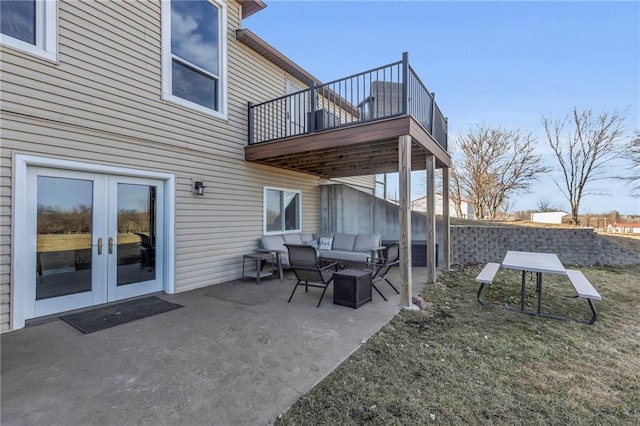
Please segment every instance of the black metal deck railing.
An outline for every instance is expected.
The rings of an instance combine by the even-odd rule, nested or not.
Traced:
[[[313,85],[307,89],[258,104],[248,103],[249,145],[306,134],[409,114],[413,116],[432,136],[438,144],[447,150],[447,120],[435,102],[434,94],[428,90],[408,63],[408,56],[405,52],[401,61],[386,65],[321,85]]]

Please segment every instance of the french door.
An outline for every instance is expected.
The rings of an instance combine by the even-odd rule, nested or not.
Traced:
[[[25,318],[31,318],[113,301],[163,290],[163,246],[164,182],[160,180],[35,167],[27,169],[27,249],[31,264],[35,266],[26,278]]]

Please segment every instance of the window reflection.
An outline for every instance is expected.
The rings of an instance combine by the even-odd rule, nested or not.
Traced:
[[[280,217],[280,191],[270,190],[266,190],[266,213],[267,231],[269,232],[282,230]]]
[[[172,64],[172,74],[173,94],[181,98],[212,109],[217,109],[216,95],[217,89],[217,80],[197,72],[188,67],[178,63],[174,60]]]
[[[172,33],[171,44],[172,54],[214,75],[218,75],[218,9],[212,4],[206,0],[172,0],[171,7],[171,29]]]
[[[35,37],[36,31],[36,4],[35,0],[16,0],[6,1],[4,0],[0,2],[0,33],[28,43],[35,45],[36,41]]]
[[[285,230],[295,230],[300,229],[300,225],[298,222],[298,214],[300,210],[299,201],[299,194],[291,192],[284,192],[284,202],[285,222],[284,224]]]
[[[93,182],[85,180],[39,176],[37,180],[37,205],[36,300],[38,300],[91,291],[91,274],[92,260],[91,255]]]
[[[214,110],[218,110],[218,91],[220,53],[219,38],[220,31],[219,24],[219,8],[207,0],[171,0],[171,43],[172,63],[171,68],[172,94],[178,97]]]
[[[275,232],[289,230],[301,230],[300,218],[301,216],[300,193],[293,191],[284,191],[271,189],[267,189],[265,193],[266,227],[266,232]]]
[[[118,210],[117,221],[118,235],[117,256],[118,260],[117,281],[118,286],[151,280],[155,279],[155,236],[156,222],[155,187],[143,185],[125,184],[118,184]]]

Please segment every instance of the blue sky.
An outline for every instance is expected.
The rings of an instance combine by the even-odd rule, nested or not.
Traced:
[[[546,145],[540,120],[542,114],[559,119],[576,107],[600,112],[604,110],[624,110],[629,134],[640,128],[640,2],[476,2],[386,1],[372,2],[350,1],[289,1],[266,0],[268,7],[244,21],[246,26],[322,81],[329,81],[401,59],[402,52],[408,51],[410,63],[430,90],[436,92],[436,100],[449,120],[449,139],[480,123],[531,132],[539,139],[538,151],[550,167],[557,166]],[[604,181],[592,187],[612,195],[586,197],[583,202],[582,213],[618,210],[622,213],[640,213],[640,200],[631,198],[624,184],[614,181]],[[551,172],[532,186],[532,193],[519,196],[512,201],[514,209],[533,209],[542,198],[565,209],[569,206],[553,182]],[[629,168],[625,163],[618,163],[616,169]]]

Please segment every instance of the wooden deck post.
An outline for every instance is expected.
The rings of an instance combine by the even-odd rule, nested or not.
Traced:
[[[429,153],[426,157],[426,203],[427,207],[426,216],[426,222],[427,226],[426,233],[426,244],[427,260],[426,283],[434,283],[436,278],[436,266],[435,262],[436,254],[436,243],[435,230],[436,226],[435,205],[435,183],[434,179],[435,171],[435,156]]]
[[[399,240],[399,263],[401,287],[401,299],[400,304],[403,309],[409,309],[418,308],[413,305],[411,300],[412,294],[411,255],[411,203],[410,199],[411,181],[411,138],[409,135],[399,136],[398,147],[399,193],[399,227],[400,231]]]
[[[449,185],[449,167],[442,167],[442,178],[443,184],[442,188],[443,196],[443,217],[442,221],[443,227],[443,251],[442,268],[449,271],[451,262],[450,261],[450,201],[449,194],[450,190]]]

